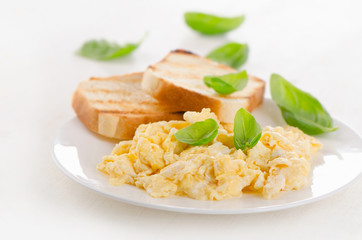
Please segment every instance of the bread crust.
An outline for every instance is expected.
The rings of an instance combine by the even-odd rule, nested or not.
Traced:
[[[94,132],[98,133],[98,117],[99,111],[91,106],[91,105],[87,99],[82,95],[80,90],[78,86],[78,88],[74,93],[72,99],[72,107],[80,121],[89,129]]]
[[[255,89],[254,95],[250,96],[250,103],[251,103],[248,110],[250,112],[257,108],[257,107],[263,103],[265,90],[265,81],[257,77],[253,76],[249,76],[249,78],[253,78],[256,82],[257,81],[261,83],[261,87]]]

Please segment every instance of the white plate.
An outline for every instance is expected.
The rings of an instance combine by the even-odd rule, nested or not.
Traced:
[[[233,214],[252,213],[278,210],[302,205],[316,201],[329,196],[345,187],[360,176],[362,171],[362,139],[351,128],[336,119],[334,124],[340,128],[335,132],[318,136],[324,145],[322,151],[314,156],[312,168],[310,175],[310,185],[301,190],[281,193],[278,198],[271,200],[265,200],[259,195],[245,194],[240,198],[218,201],[200,201],[182,197],[166,198],[152,198],[144,191],[133,186],[127,185],[117,187],[109,185],[108,177],[96,170],[96,165],[102,161],[102,156],[110,153],[115,143],[92,133],[84,127],[78,119],[74,118],[62,127],[54,142],[53,149],[53,156],[58,166],[71,178],[77,182],[89,188],[112,198],[128,203],[146,207],[172,211],[207,214]],[[275,126],[285,125],[279,110],[272,101],[266,100],[261,107],[253,113],[257,120],[262,126],[268,125]]]

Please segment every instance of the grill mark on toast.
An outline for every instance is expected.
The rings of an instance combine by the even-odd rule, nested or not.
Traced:
[[[193,53],[193,52],[182,49],[177,49],[173,50],[170,52],[184,54],[188,54],[196,56],[200,56],[197,54]]]
[[[134,91],[126,91],[123,89],[117,90],[101,89],[97,88],[99,89],[88,89],[87,88],[86,93],[97,93],[99,92],[109,94],[113,93],[117,94],[118,93],[122,93],[124,95],[134,95],[137,93]],[[133,89],[133,90],[137,90],[143,93],[141,90],[137,89]]]
[[[155,66],[154,65],[150,65],[149,64],[148,69],[155,70],[156,70]]]
[[[146,116],[161,116],[165,115],[165,112],[141,112],[139,111],[135,112],[129,111],[125,111],[107,110],[99,110],[99,113],[118,114],[116,115],[133,115]],[[167,114],[172,115],[176,115],[180,114],[180,115],[184,113],[185,112],[167,112]]]
[[[108,100],[88,100],[89,102],[94,103],[100,103],[113,104],[117,104],[124,103],[124,105],[130,104],[134,105],[139,104],[148,105],[163,106],[162,104],[158,104],[157,100],[156,102],[156,99],[154,103],[150,103],[149,101],[140,101],[134,102],[136,101],[120,100],[121,101],[115,100],[110,99]]]

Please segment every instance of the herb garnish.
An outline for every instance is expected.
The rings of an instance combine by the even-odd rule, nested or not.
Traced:
[[[132,52],[139,47],[143,40],[146,36],[147,34],[137,43],[128,43],[124,45],[118,45],[120,44],[114,42],[110,42],[106,40],[91,40],[84,43],[80,49],[78,53],[82,56],[88,58],[98,60],[103,60],[103,61],[116,59],[130,54]]]
[[[246,110],[242,108],[237,111],[237,112],[234,119],[234,144],[236,149],[240,149],[243,150],[254,147],[255,146],[261,137],[262,133],[262,129],[260,125],[256,122],[255,118]]]
[[[208,143],[214,139],[217,136],[218,132],[218,123],[213,119],[209,118],[204,121],[196,122],[184,128],[177,131],[174,135],[178,141],[189,144],[190,145],[196,146],[201,145]]]
[[[232,42],[224,45],[214,50],[206,56],[208,58],[219,63],[221,63],[229,66],[236,69],[240,67],[246,62],[248,57],[249,49],[247,44],[242,44],[234,42]]]
[[[297,127],[307,134],[314,135],[337,130],[337,128],[333,126],[333,120],[327,111],[315,97],[310,94],[299,89],[279,75],[277,74],[272,74],[270,80],[270,86],[272,98],[277,104],[281,110],[283,118],[287,123],[289,125]]]
[[[245,16],[229,17],[221,17],[209,14],[202,13],[196,12],[187,12],[184,16],[186,24],[193,29],[203,34],[210,35],[223,34],[232,30],[240,26],[244,20]]]
[[[205,85],[214,89],[217,93],[222,94],[230,94],[237,91],[241,90],[247,85],[248,81],[248,76],[246,71],[245,70],[241,72],[228,74],[220,76],[204,76],[204,81]]]

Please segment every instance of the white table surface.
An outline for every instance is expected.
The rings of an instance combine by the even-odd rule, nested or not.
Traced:
[[[58,129],[75,115],[70,105],[72,93],[79,82],[91,76],[106,76],[144,70],[149,65],[159,60],[171,49],[184,48],[203,55],[215,47],[230,41],[247,42],[250,47],[250,57],[245,67],[249,72],[267,80],[272,72],[279,73],[300,87],[316,95],[334,117],[345,122],[362,135],[362,5],[360,1],[195,1],[58,1],[0,1],[0,107],[1,111],[0,130],[1,161],[0,176],[0,239],[240,239],[362,239],[362,178],[345,190],[331,197],[312,204],[282,211],[247,215],[218,216],[193,215],[154,210],[130,205],[106,198],[79,185],[68,178],[55,165],[50,155],[52,141]],[[246,20],[242,27],[224,36],[212,37],[201,36],[188,28],[183,21],[183,14],[187,9],[227,15],[246,14]],[[130,56],[115,62],[97,62],[78,57],[74,53],[84,41],[94,38],[104,38],[120,42],[137,41],[148,31],[149,35],[139,49]]]

